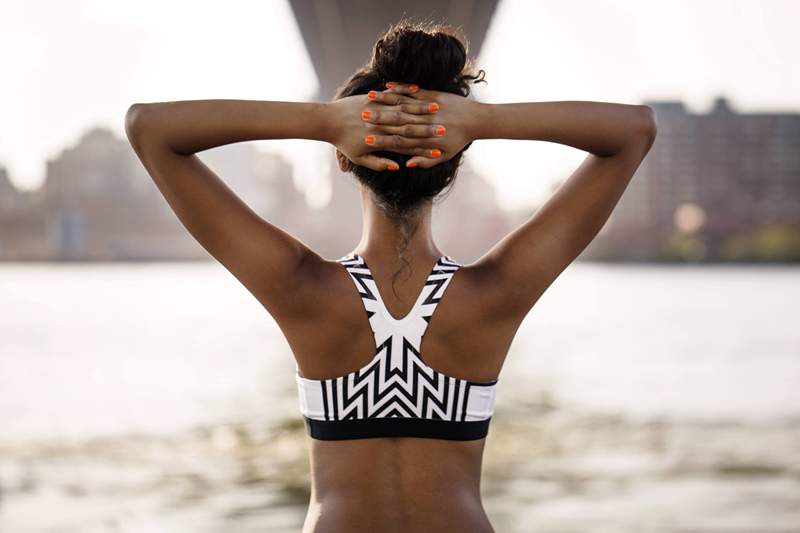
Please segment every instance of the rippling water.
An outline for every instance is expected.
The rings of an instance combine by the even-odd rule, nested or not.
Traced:
[[[497,413],[487,442],[482,489],[487,510],[498,532],[649,531],[800,531],[800,329],[800,269],[791,267],[709,266],[623,266],[580,263],[570,267],[549,289],[521,326],[499,380]],[[0,530],[17,532],[82,531],[298,531],[306,507],[308,467],[293,378],[294,363],[286,343],[271,317],[230,274],[216,264],[32,265],[0,265]],[[280,399],[267,395],[266,382],[282,384]]]

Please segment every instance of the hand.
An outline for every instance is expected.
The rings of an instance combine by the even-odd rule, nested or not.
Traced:
[[[326,140],[336,146],[338,150],[354,163],[379,171],[386,170],[399,170],[399,165],[393,160],[372,154],[372,152],[382,150],[408,154],[431,153],[423,147],[431,146],[442,137],[436,137],[436,131],[439,126],[435,122],[436,109],[429,106],[431,103],[397,94],[389,95],[385,92],[372,91],[367,95],[356,95],[343,98],[324,104],[328,112],[326,125],[330,130]]]
[[[367,120],[371,123],[380,125],[374,146],[388,150],[413,155],[406,163],[406,167],[416,167],[429,168],[452,158],[474,139],[472,133],[474,126],[473,121],[480,103],[452,93],[421,89],[415,85],[389,82],[390,88],[386,91],[377,93],[376,102],[398,105],[412,112],[420,105],[427,107],[432,103],[439,105],[435,115],[429,115],[428,123],[435,119],[434,131],[438,130],[443,135],[418,140],[415,146],[408,148],[398,148],[392,144],[412,144],[403,138],[412,136],[420,126],[395,125],[393,115],[382,116],[380,112]],[[426,131],[421,129],[417,132],[422,136]]]

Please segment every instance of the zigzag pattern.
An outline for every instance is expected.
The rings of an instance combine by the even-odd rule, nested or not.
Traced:
[[[421,341],[428,324],[452,277],[461,265],[446,255],[441,256],[434,265],[413,307],[405,317],[397,319],[390,314],[384,303],[371,272],[362,256],[352,253],[337,259],[349,272],[363,302],[370,325],[375,336],[376,351],[372,360],[365,366],[344,376],[322,380],[310,380],[297,375],[301,411],[308,420],[331,421],[353,421],[371,419],[394,418],[436,420],[457,423],[480,421],[488,422],[493,414],[497,380],[489,382],[474,382],[446,375],[428,366],[420,353]]]

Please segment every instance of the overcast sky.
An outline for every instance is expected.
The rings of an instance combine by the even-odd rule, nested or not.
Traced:
[[[124,110],[133,102],[211,98],[229,98],[306,101],[314,97],[317,82],[288,4],[282,0],[254,2],[59,0],[2,0],[0,12],[0,165],[7,167],[16,186],[33,189],[44,179],[45,163],[94,125],[107,126],[124,138]],[[550,1],[501,0],[478,62],[490,84],[476,91],[477,98],[488,102],[588,100],[634,103],[656,99],[682,99],[693,112],[705,112],[716,95],[725,95],[738,111],[800,110],[800,31],[800,2],[789,0]],[[586,154],[577,150],[548,143],[524,141],[478,141],[467,151],[467,159],[496,186],[501,201],[510,207],[541,203],[553,183],[564,179]],[[327,192],[319,158],[332,157],[333,147],[309,141],[259,141],[260,149],[285,153],[297,166],[293,179],[306,190],[311,204],[325,203]]]

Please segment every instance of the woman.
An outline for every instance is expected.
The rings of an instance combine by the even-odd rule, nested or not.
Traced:
[[[197,241],[243,283],[277,321],[295,355],[301,412],[309,434],[312,495],[304,532],[493,532],[480,500],[481,461],[499,374],[516,329],[544,291],[598,233],[656,138],[654,112],[647,106],[579,101],[490,104],[469,100],[469,83],[483,80],[471,72],[465,45],[449,27],[404,22],[393,26],[376,42],[371,62],[354,74],[330,103],[215,100],[133,104],[125,119],[129,140],[172,209]],[[195,154],[210,148],[244,140],[308,138],[334,144],[341,170],[354,173],[360,184],[364,219],[362,238],[354,250],[333,261],[324,259],[301,242],[253,213]],[[491,138],[550,141],[588,151],[586,159],[537,213],[471,264],[463,265],[441,251],[431,236],[432,201],[453,183],[462,154],[474,140]]]

